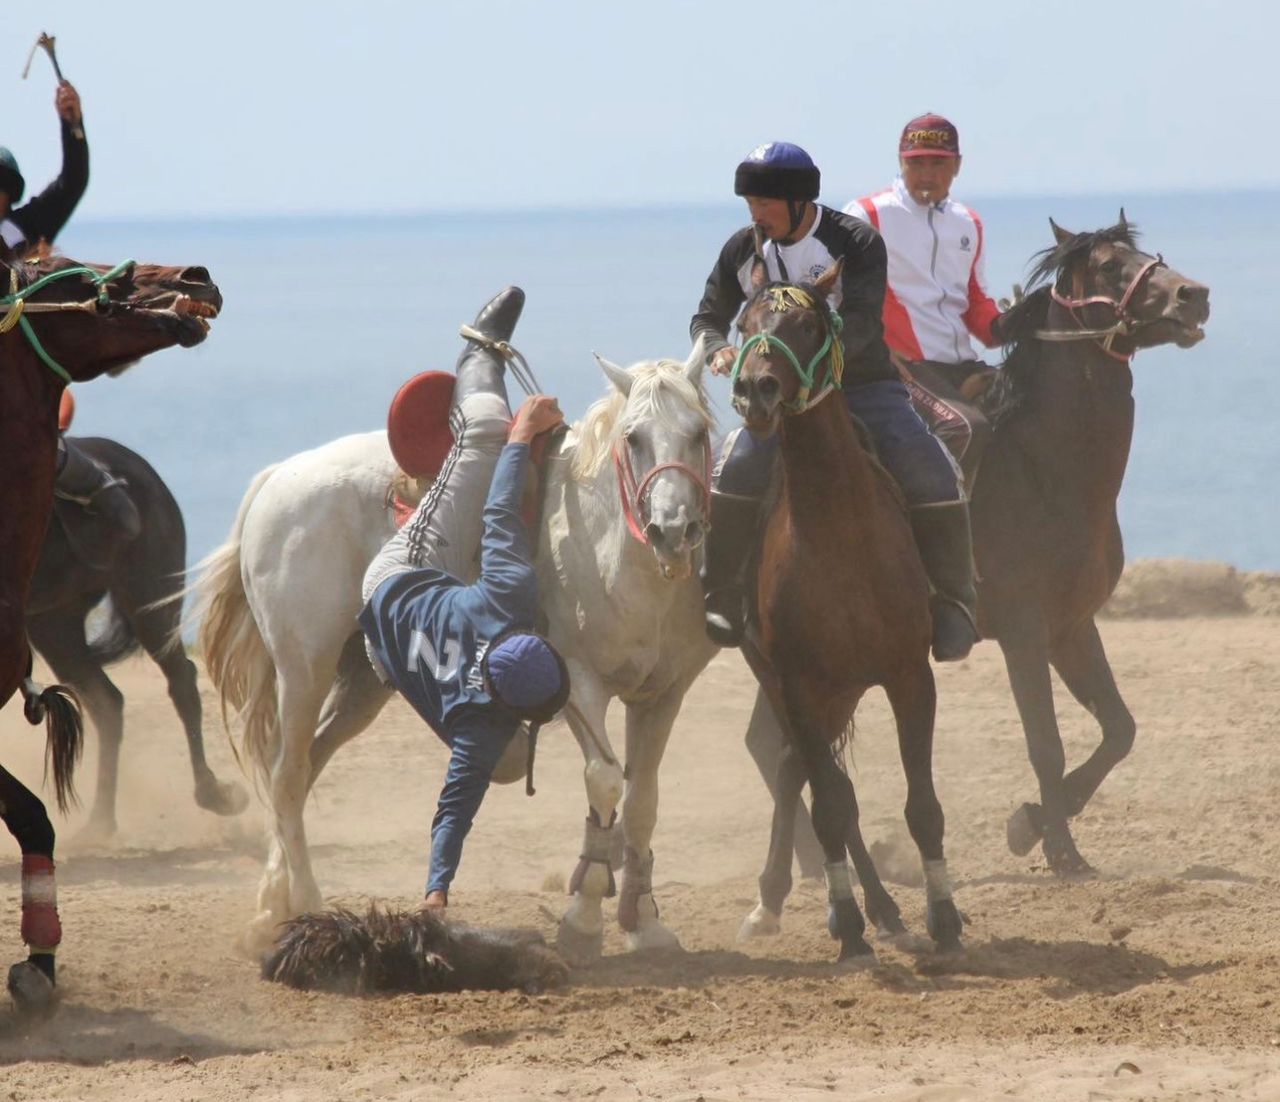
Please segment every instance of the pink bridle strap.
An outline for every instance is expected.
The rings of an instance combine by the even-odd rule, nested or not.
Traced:
[[[710,507],[711,451],[709,441],[704,446],[704,470],[702,476],[688,465],[675,460],[653,466],[640,481],[636,480],[628,451],[624,445],[614,445],[613,459],[617,475],[623,513],[631,536],[647,546],[651,543],[642,522],[647,495],[656,477],[665,471],[674,470],[686,475],[698,487],[702,501],[703,520],[708,516]]]
[[[1087,332],[1088,328],[1077,312],[1090,305],[1106,305],[1115,312],[1116,321],[1110,328],[1089,334],[1107,355],[1127,363],[1132,357],[1132,352],[1127,355],[1113,351],[1111,346],[1116,335],[1127,335],[1128,324],[1132,319],[1128,309],[1133,297],[1146,278],[1157,268],[1164,266],[1162,255],[1158,254],[1139,270],[1118,301],[1108,296],[1098,295],[1083,297],[1078,289],[1074,298],[1069,298],[1061,294],[1055,285],[1050,288],[1051,299],[1066,310],[1080,330]]]

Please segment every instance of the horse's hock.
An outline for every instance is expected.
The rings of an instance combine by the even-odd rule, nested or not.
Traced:
[[[1109,618],[1167,618],[1234,615],[1280,615],[1280,574],[1260,572],[1241,572],[1224,563],[1176,559],[1138,560],[1127,567],[1113,595],[1100,614]]]

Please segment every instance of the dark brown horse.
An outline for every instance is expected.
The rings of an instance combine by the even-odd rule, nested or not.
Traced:
[[[908,789],[906,820],[922,855],[928,888],[928,928],[941,949],[958,949],[961,922],[951,897],[943,851],[944,819],[932,781],[932,744],[936,694],[929,656],[931,629],[929,587],[899,493],[857,432],[841,396],[838,320],[826,307],[826,297],[839,278],[839,262],[812,285],[772,284],[758,288],[738,323],[744,340],[733,383],[734,403],[752,434],[780,436],[780,488],[765,524],[755,592],[756,611],[743,651],[787,731],[776,781],[777,797],[767,866],[760,879],[761,902],[747,923],[759,932],[776,922],[790,885],[795,809],[805,781],[811,786],[813,824],[825,856],[830,932],[840,940],[839,961],[864,964],[875,960],[852,889],[845,849],[875,875],[861,845],[855,789],[833,750],[849,727],[858,701],[871,686],[884,687],[894,713]],[[880,902],[864,879],[870,913]]]
[[[1092,233],[1070,233],[1053,224],[1056,244],[1039,255],[1030,283],[1039,287],[1007,314],[1001,330],[1013,344],[995,393],[996,426],[974,490],[971,507],[980,585],[980,624],[983,635],[1000,642],[1040,790],[1040,802],[1024,804],[1008,821],[1008,842],[1014,853],[1025,854],[1039,841],[1050,869],[1062,876],[1089,872],[1067,826],[1133,744],[1136,724],[1118,692],[1094,619],[1120,579],[1124,555],[1115,506],[1129,455],[1134,413],[1130,360],[1139,349],[1170,343],[1186,348],[1200,342],[1209,313],[1209,291],[1136,247],[1135,232],[1122,213],[1118,225]],[[1055,715],[1050,664],[1079,703],[1098,719],[1103,738],[1090,757],[1065,776],[1065,755]]]
[[[83,835],[96,841],[115,834],[118,763],[124,732],[124,698],[104,668],[142,647],[161,670],[185,733],[198,806],[221,815],[239,814],[249,802],[243,787],[218,779],[206,761],[202,728],[202,707],[195,665],[187,655],[179,634],[187,545],[183,513],[168,486],[144,458],[113,439],[68,437],[80,451],[101,464],[113,477],[122,481],[140,520],[139,536],[123,546],[103,530],[110,523],[73,501],[57,500],[28,596],[28,633],[31,643],[59,680],[73,689],[96,727],[99,747],[97,787]],[[86,633],[86,616],[105,599],[109,614],[105,627],[91,640]],[[82,554],[84,547],[98,551],[96,555]]]
[[[77,706],[57,687],[40,692],[30,680],[31,654],[26,635],[26,598],[49,521],[53,496],[59,401],[67,380],[87,380],[107,372],[119,372],[143,356],[177,344],[189,347],[202,341],[222,302],[205,269],[126,264],[107,271],[55,256],[27,264],[8,258],[0,261],[0,518],[0,707],[22,686],[28,718],[34,723],[46,716],[56,795],[61,808],[74,798],[70,779],[83,733]],[[53,830],[40,799],[0,767],[0,816],[18,840],[23,854],[23,938],[32,950],[32,960],[12,968],[9,988],[19,1000],[47,1001],[53,978],[53,950],[60,937],[53,887]]]

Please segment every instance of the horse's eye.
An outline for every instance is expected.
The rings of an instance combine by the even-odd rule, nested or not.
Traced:
[[[1103,274],[1109,276],[1115,276],[1120,271],[1120,264],[1118,260],[1112,258],[1103,262],[1099,267],[1099,271]]]

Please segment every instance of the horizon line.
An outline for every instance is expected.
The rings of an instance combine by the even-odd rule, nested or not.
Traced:
[[[651,203],[573,204],[495,207],[489,206],[415,207],[387,210],[372,209],[248,210],[241,212],[195,212],[148,215],[132,214],[89,215],[75,220],[81,226],[102,226],[190,222],[213,223],[257,221],[290,221],[297,222],[354,219],[365,221],[462,217],[590,216],[627,213],[724,209],[736,205],[735,199],[721,200],[692,200]],[[1209,194],[1220,200],[1223,196],[1264,196],[1280,193],[1280,183],[1253,187],[1213,188],[1196,187],[1147,190],[1103,190],[1083,192],[1022,192],[975,194],[970,201],[976,206],[987,202],[1028,201],[1075,201],[1095,199],[1168,198],[1192,198]]]

